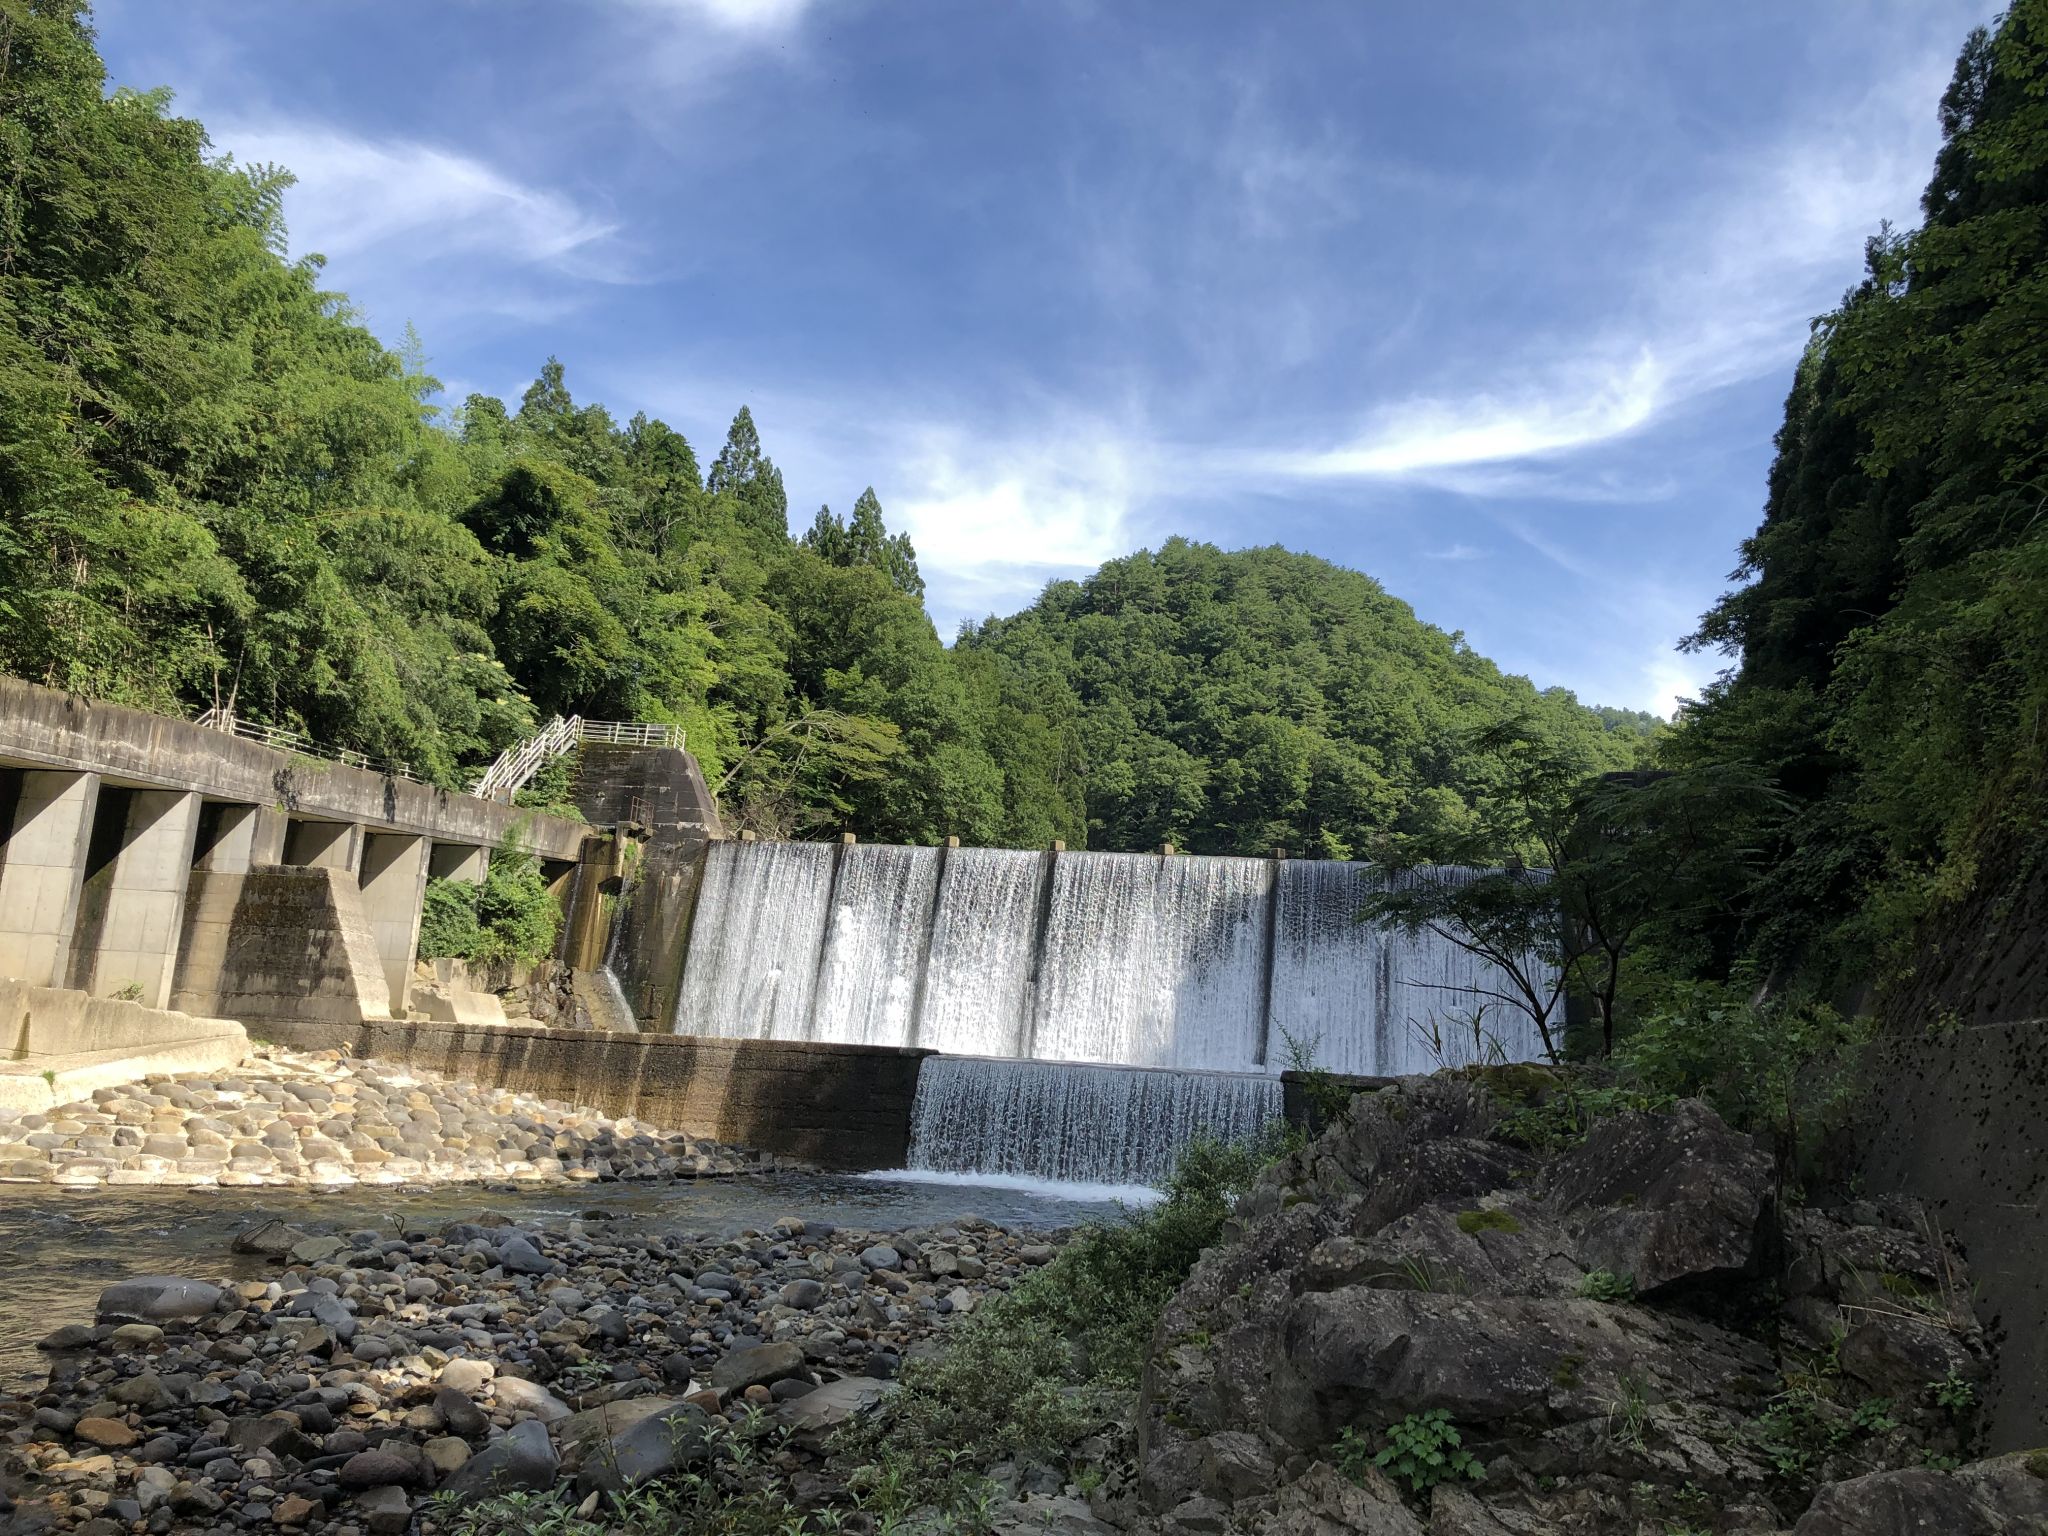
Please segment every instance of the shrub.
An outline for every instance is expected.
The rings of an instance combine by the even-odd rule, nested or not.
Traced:
[[[1217,1241],[1236,1201],[1280,1145],[1278,1134],[1248,1146],[1201,1138],[1184,1149],[1158,1206],[1077,1234],[1053,1260],[950,1331],[944,1356],[907,1365],[901,1387],[880,1412],[847,1426],[834,1441],[835,1457],[872,1477],[886,1474],[920,1483],[955,1466],[1019,1457],[1048,1459],[1113,1414],[1117,1401],[1134,1388],[1159,1316],[1206,1246]]]
[[[479,960],[511,959],[531,962],[545,959],[552,953],[561,921],[560,907],[547,887],[537,858],[502,847],[494,856],[483,884],[478,888],[477,915],[480,931],[478,948],[471,958]]]
[[[1674,986],[1664,1007],[1651,1013],[1617,1051],[1617,1065],[1625,1079],[1651,1095],[1701,1098],[1737,1129],[1774,1137],[1788,1160],[1805,1154],[1828,1126],[1844,1095],[1855,1051],[1868,1036],[1868,1021],[1845,1019],[1829,1006],[1810,1004],[1759,1005],[1746,1000],[1733,986],[1691,981]]]
[[[467,959],[475,953],[480,939],[476,902],[478,887],[472,882],[438,878],[429,878],[426,886],[417,954],[424,959],[449,957]]]
[[[1594,1270],[1584,1275],[1578,1287],[1578,1295],[1583,1298],[1604,1302],[1620,1302],[1633,1300],[1635,1293],[1632,1276],[1618,1276],[1607,1270]]]
[[[453,879],[429,879],[425,892],[418,952],[422,958],[452,957],[475,961],[514,960],[533,962],[547,958],[553,951],[561,920],[560,906],[549,891],[537,859],[507,846],[496,850],[482,884]]]

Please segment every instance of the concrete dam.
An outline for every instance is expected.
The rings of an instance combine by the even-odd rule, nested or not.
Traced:
[[[1316,1064],[1346,1075],[1400,1075],[1483,1059],[1532,1059],[1541,1045],[1527,1016],[1485,997],[1507,978],[1448,941],[1360,925],[1355,912],[1380,873],[1367,864],[1326,861],[844,844],[724,842],[708,846],[672,1027],[690,1036],[915,1048],[942,1053],[921,1075],[912,1126],[913,1168],[1115,1182],[1154,1182],[1193,1134],[1245,1135],[1280,1114],[1280,1074],[1307,1050]],[[1447,869],[1408,878],[1459,878]]]

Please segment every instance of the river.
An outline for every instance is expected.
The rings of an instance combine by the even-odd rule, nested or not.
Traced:
[[[276,1261],[232,1254],[230,1241],[245,1226],[278,1217],[314,1233],[383,1229],[425,1230],[494,1210],[524,1224],[552,1225],[596,1211],[670,1232],[719,1237],[767,1227],[783,1215],[850,1228],[891,1231],[977,1216],[1009,1227],[1048,1230],[1119,1218],[1122,1200],[1143,1201],[1148,1191],[1095,1186],[1047,1185],[1018,1180],[975,1182],[919,1176],[780,1173],[678,1183],[618,1183],[522,1188],[445,1185],[409,1192],[402,1188],[195,1190],[112,1189],[84,1192],[34,1185],[0,1185],[0,1392],[40,1386],[47,1369],[35,1341],[64,1323],[91,1322],[98,1291],[126,1275],[173,1274],[207,1279],[268,1277],[278,1269]]]

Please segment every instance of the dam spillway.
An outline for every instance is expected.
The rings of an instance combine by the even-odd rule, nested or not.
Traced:
[[[1447,940],[1360,925],[1354,913],[1381,874],[1370,865],[1329,861],[733,841],[710,846],[684,966],[674,1027],[681,1034],[921,1047],[952,1055],[1227,1073],[1275,1073],[1293,1064],[1293,1041],[1334,1072],[1395,1075],[1484,1058],[1533,1058],[1540,1045],[1527,1018],[1486,998],[1506,978]],[[1413,878],[1458,878],[1457,871],[1426,871]]]

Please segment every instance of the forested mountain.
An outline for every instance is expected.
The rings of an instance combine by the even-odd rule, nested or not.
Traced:
[[[325,286],[320,258],[288,259],[281,207],[289,174],[213,155],[200,124],[172,114],[168,93],[108,92],[81,8],[0,0],[0,667],[104,699],[186,714],[214,703],[458,783],[551,712],[680,723],[735,820],[773,835],[821,835],[845,826],[875,839],[996,843],[1363,851],[1375,836],[1457,817],[1489,792],[1488,760],[1473,733],[1523,715],[1610,763],[1631,758],[1641,721],[1609,720],[1508,677],[1359,576],[1272,549],[1231,555],[1179,542],[1052,588],[1035,608],[944,647],[923,610],[915,553],[867,488],[844,520],[825,509],[792,541],[785,486],[744,407],[709,466],[670,424],[578,402],[553,358],[515,406],[478,394],[444,414],[415,339],[388,349]]]
[[[1232,553],[1174,538],[1160,549],[1109,562],[1084,582],[1055,581],[1029,610],[965,630],[958,646],[964,657],[992,657],[1010,690],[1025,693],[1048,718],[1073,721],[1073,749],[1087,766],[1085,796],[1089,824],[1103,847],[1140,848],[1163,842],[1213,851],[1262,852],[1277,846],[1331,858],[1366,857],[1384,840],[1436,829],[1464,818],[1498,764],[1475,744],[1485,727],[1520,719],[1581,754],[1588,771],[1630,766],[1652,716],[1587,710],[1563,689],[1540,693],[1524,678],[1506,676],[1457,636],[1425,624],[1370,577],[1276,547]]]
[[[1793,798],[1794,812],[1745,902],[1732,914],[1758,975],[1856,979],[1932,913],[2039,875],[2048,676],[2048,278],[2048,45],[2041,4],[2029,3],[1969,39],[1939,110],[1944,142],[1923,199],[1923,227],[1870,240],[1866,276],[1816,328],[1788,399],[1761,528],[1743,547],[1736,588],[1705,617],[1694,643],[1731,651],[1739,665],[1681,720],[1661,749],[1672,766],[1745,760],[1765,768]]]

